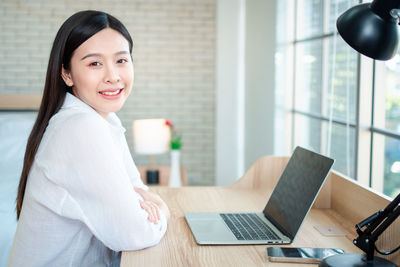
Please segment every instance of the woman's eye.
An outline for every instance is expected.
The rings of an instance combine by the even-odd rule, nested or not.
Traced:
[[[120,59],[116,62],[119,63],[123,63],[128,62],[127,59]]]
[[[90,66],[100,66],[101,65],[100,62],[94,62],[90,63]]]

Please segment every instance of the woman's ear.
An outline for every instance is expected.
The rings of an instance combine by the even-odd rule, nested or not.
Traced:
[[[73,82],[72,80],[70,71],[66,70],[63,65],[62,67],[61,74],[62,78],[67,86],[71,87],[73,86]]]

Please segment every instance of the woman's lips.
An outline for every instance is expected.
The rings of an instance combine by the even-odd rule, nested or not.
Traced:
[[[108,99],[116,98],[117,97],[121,94],[124,88],[119,88],[121,89],[111,89],[99,91],[99,95],[100,94],[104,97]]]

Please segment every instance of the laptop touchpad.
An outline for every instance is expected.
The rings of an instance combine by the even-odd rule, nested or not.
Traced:
[[[211,232],[220,231],[221,228],[224,228],[220,221],[207,219],[196,219],[191,222],[191,226],[197,231],[206,233]]]
[[[223,220],[203,219],[195,219],[190,222],[190,225],[193,231],[191,232],[195,233],[196,241],[197,239],[200,243],[202,240],[207,241],[212,240],[217,236],[218,236],[224,240],[236,240],[235,236],[228,229],[222,221]]]

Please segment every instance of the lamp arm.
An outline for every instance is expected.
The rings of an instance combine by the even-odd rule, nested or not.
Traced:
[[[356,224],[357,233],[361,234],[365,234],[366,232],[366,230],[363,231],[362,228],[367,225],[371,225],[371,223],[377,224],[378,225],[384,218],[383,214],[384,210],[379,210],[379,211],[360,222],[361,223]]]
[[[397,205],[394,206],[386,218],[373,232],[371,236],[371,237],[373,240],[377,240],[380,235],[396,220],[399,215],[400,217],[400,193],[398,196],[399,200],[397,201]],[[391,203],[392,204],[394,201]]]
[[[372,260],[374,255],[375,243],[378,238],[393,222],[400,214],[400,193],[384,210],[381,210],[356,225],[358,236],[353,242],[353,243],[367,254],[367,260]],[[367,225],[363,232],[361,228],[366,225]]]

